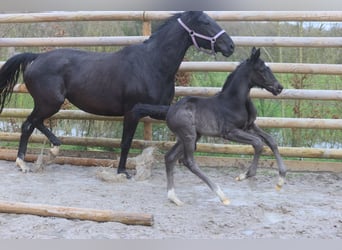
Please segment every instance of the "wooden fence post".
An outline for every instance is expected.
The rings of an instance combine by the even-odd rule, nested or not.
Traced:
[[[151,141],[152,139],[152,123],[150,122],[144,122],[144,140],[148,140]],[[151,21],[145,21],[144,19],[142,29],[143,36],[150,36],[151,34]]]

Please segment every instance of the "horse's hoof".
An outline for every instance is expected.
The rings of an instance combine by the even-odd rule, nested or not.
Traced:
[[[227,198],[219,186],[217,186],[216,194],[217,194],[221,201],[224,205],[229,205],[230,203],[229,199]]]
[[[175,189],[170,189],[167,194],[168,199],[172,202],[176,204],[178,206],[182,206],[185,204],[180,200],[179,200],[174,190]]]
[[[276,185],[275,189],[278,191],[280,191],[282,188],[285,182],[284,178],[280,177],[279,178],[278,183]]]
[[[49,150],[51,151],[49,151],[51,156],[54,158],[56,158],[59,154],[59,146],[54,146]]]
[[[121,174],[125,174],[126,178],[128,179],[132,179],[132,175],[127,172],[127,170],[122,170],[124,171],[119,171],[116,173]]]
[[[222,203],[225,205],[229,205],[230,204],[230,200],[226,198],[227,199],[222,200]]]
[[[20,170],[24,173],[28,173],[33,171],[28,167],[27,166],[23,160],[19,158],[17,158],[15,164],[16,162],[16,166],[20,168]]]
[[[240,174],[239,176],[234,179],[237,181],[241,181],[246,179],[247,177],[248,176],[244,173],[245,174]]]

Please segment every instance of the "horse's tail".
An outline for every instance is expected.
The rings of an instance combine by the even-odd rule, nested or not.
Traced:
[[[0,114],[4,107],[9,101],[13,92],[13,89],[18,80],[20,72],[24,72],[27,65],[38,57],[39,54],[29,53],[21,53],[10,58],[0,69]]]

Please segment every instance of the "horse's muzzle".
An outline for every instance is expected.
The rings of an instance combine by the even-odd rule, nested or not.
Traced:
[[[271,91],[273,95],[277,96],[278,95],[282,92],[283,88],[283,87],[279,82],[275,82],[273,86],[272,91]]]
[[[234,43],[232,42],[228,47],[227,45],[227,49],[221,49],[221,52],[223,56],[228,57],[232,55],[234,53],[235,47]]]

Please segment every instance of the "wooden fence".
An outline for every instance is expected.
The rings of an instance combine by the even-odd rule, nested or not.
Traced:
[[[131,12],[100,12],[96,11],[92,12],[74,12],[28,13],[12,14],[0,14],[0,24],[11,23],[25,23],[79,21],[136,21],[143,22],[142,36],[100,37],[51,37],[29,38],[0,38],[0,47],[25,47],[56,46],[60,47],[103,46],[122,46],[141,42],[149,36],[151,31],[151,22],[157,20],[163,20],[174,13],[172,12],[135,11]],[[210,16],[219,21],[293,21],[342,22],[342,11],[302,12],[240,12],[228,11],[230,12],[207,12]],[[268,37],[232,36],[237,47],[294,47],[317,48],[342,48],[342,37]],[[303,128],[342,129],[342,119],[281,118],[259,117],[256,122],[262,127],[281,128]],[[342,90],[319,90],[297,89],[285,89],[279,96],[275,97],[265,91],[253,89],[251,94],[252,98],[279,99],[324,100],[342,101]],[[275,73],[319,74],[332,75],[342,75],[342,65],[336,64],[281,63],[268,63]],[[342,159],[342,149],[291,148],[281,147],[280,151],[283,156],[303,158]],[[193,62],[183,62],[180,67],[180,71],[198,72],[202,71],[213,72],[229,72],[234,70],[239,62]],[[251,146],[200,143],[197,151],[233,154],[253,154]],[[61,141],[65,144],[77,145],[112,146],[119,147],[120,139],[96,138],[81,138],[63,137]],[[144,140],[135,140],[132,148],[141,148],[151,145],[156,145],[161,149],[167,149],[174,143],[167,141],[151,141],[152,123],[159,122],[145,117],[142,121],[146,125]],[[52,118],[57,119],[75,119],[82,120],[89,119],[122,121],[122,117],[105,117],[93,115],[77,110],[62,110]],[[176,87],[176,96],[195,95],[207,96],[216,93],[220,88]],[[7,118],[25,118],[31,110],[6,108],[0,117]],[[19,134],[0,132],[0,141],[19,141]],[[342,164],[334,163],[332,168],[323,168],[322,170],[334,170],[342,171]],[[43,142],[45,138],[39,135],[33,135],[31,142]],[[24,85],[18,85],[14,88],[17,93],[26,92]],[[0,158],[9,159],[4,154],[0,154]],[[269,151],[265,149],[264,154],[269,155]],[[316,163],[310,163],[314,165],[318,168]],[[0,62],[1,67],[4,62]],[[305,164],[297,162],[296,164]]]

